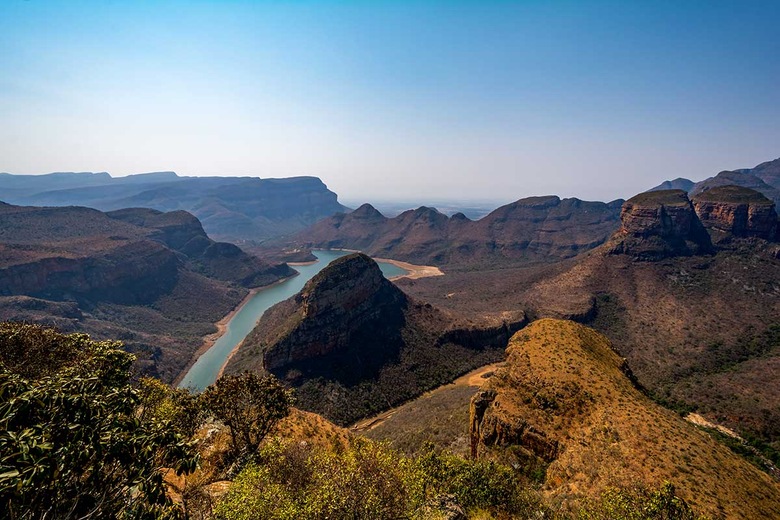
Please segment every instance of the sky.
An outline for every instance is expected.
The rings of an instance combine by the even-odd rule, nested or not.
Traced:
[[[172,169],[182,175],[318,176],[344,200],[512,200],[547,193],[593,200],[625,198],[679,175],[699,181],[724,169],[749,167],[780,156],[780,2],[776,1],[410,1],[372,1],[38,0],[0,0],[0,171],[25,174],[58,171],[107,171],[115,176]]]

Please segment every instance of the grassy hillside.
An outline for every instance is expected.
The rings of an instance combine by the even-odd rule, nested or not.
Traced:
[[[635,387],[623,359],[614,352],[608,339],[595,331],[570,321],[544,319],[533,323],[513,337],[507,350],[507,366],[494,373],[474,400],[472,432],[478,454],[517,461],[533,456],[548,463],[544,487],[548,495],[562,501],[596,495],[608,487],[641,484],[653,486],[665,480],[674,482],[680,495],[697,510],[717,518],[777,518],[780,514],[780,488],[777,483],[694,425],[653,402]],[[480,414],[478,401],[489,397],[489,405]]]

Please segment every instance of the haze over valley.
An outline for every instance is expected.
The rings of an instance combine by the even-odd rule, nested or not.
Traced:
[[[771,2],[650,3],[556,2],[72,2],[7,0],[0,10],[0,268],[0,517],[15,520],[59,519],[306,520],[703,520],[780,518],[780,131],[778,6]]]

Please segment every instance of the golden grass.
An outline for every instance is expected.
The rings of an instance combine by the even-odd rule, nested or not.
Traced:
[[[495,390],[498,395],[486,414],[505,424],[525,423],[559,446],[558,455],[548,468],[544,490],[554,501],[575,502],[582,496],[595,496],[607,487],[643,484],[654,488],[667,479],[675,484],[679,494],[696,510],[713,518],[780,518],[780,489],[777,483],[701,430],[670,411],[659,406],[637,390],[621,370],[624,360],[612,350],[609,340],[593,330],[570,321],[543,318],[514,335],[507,350],[508,360],[506,368],[499,370],[482,388]]]

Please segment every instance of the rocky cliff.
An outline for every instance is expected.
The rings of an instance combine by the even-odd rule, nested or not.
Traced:
[[[609,487],[642,485],[656,487],[663,481],[673,481],[679,493],[698,511],[718,518],[776,518],[780,513],[780,490],[776,482],[703,431],[674,413],[653,403],[634,386],[624,360],[614,352],[606,338],[589,328],[567,321],[544,319],[533,323],[513,336],[507,349],[506,367],[497,370],[471,402],[470,434],[473,454],[478,457],[497,458],[521,467],[538,466],[546,468],[543,490],[557,501],[564,503],[595,496]]]
[[[306,284],[300,293],[268,310],[232,358],[225,370],[229,373],[248,369],[273,373],[298,389],[297,394],[302,407],[322,414],[339,423],[344,424],[412,398],[433,387],[445,383],[474,368],[499,359],[510,335],[526,323],[523,313],[496,314],[467,320],[411,299],[383,276],[377,264],[364,254],[352,254],[334,261]]]
[[[615,254],[626,254],[640,259],[651,260],[675,256],[683,256],[709,252],[712,248],[710,238],[699,219],[691,202],[683,190],[664,190],[643,193],[631,198],[623,204],[620,217],[621,227],[610,240],[610,251]]]
[[[696,212],[704,226],[715,234],[715,238],[748,237],[755,237],[771,240],[775,239],[778,219],[774,203],[759,192],[748,188],[732,185],[713,188],[703,192],[693,198],[693,202]]]
[[[409,304],[402,292],[383,277],[382,273],[376,263],[365,255],[355,254],[340,258],[308,282],[294,300],[297,307],[296,326],[267,347],[263,353],[263,368],[268,371],[278,371],[286,366],[346,351],[355,341],[362,342],[370,340],[373,335],[381,336],[388,350],[398,347],[401,340],[400,331],[403,326],[405,308]]]
[[[123,339],[127,348],[139,354],[139,367],[170,381],[184,367],[205,336],[215,331],[214,324],[240,302],[247,292],[246,288],[268,284],[295,273],[285,265],[273,266],[247,254],[232,244],[214,242],[208,237],[197,219],[184,211],[168,213],[146,209],[131,209],[108,213],[81,207],[50,208],[24,207],[2,204],[0,208],[0,319],[29,321],[59,327],[67,331],[86,331],[98,338]]]
[[[185,211],[164,212],[142,208],[131,208],[106,213],[109,217],[141,227],[148,231],[148,237],[179,253],[193,270],[210,277],[239,284],[245,287],[256,287],[270,284],[281,278],[292,276],[296,273],[286,264],[270,264],[246,253],[238,247],[230,243],[216,242],[209,238],[199,220],[193,215]]]
[[[526,198],[501,207],[479,220],[473,222],[461,213],[448,217],[433,208],[423,207],[405,212],[394,218],[387,218],[367,203],[350,214],[340,214],[323,220],[295,236],[288,247],[314,247],[359,249],[378,257],[390,257],[416,263],[456,266],[489,265],[493,267],[514,264],[544,263],[569,258],[603,243],[618,227],[621,200],[610,203],[592,202],[548,196]]]

